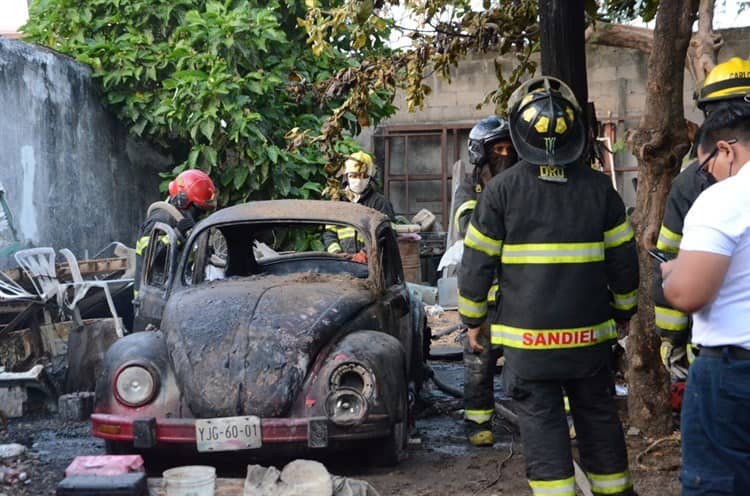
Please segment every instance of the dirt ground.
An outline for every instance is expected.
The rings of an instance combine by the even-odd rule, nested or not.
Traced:
[[[356,455],[323,460],[330,473],[366,480],[382,495],[439,496],[488,495],[531,495],[525,476],[520,440],[507,424],[497,418],[494,427],[496,442],[492,448],[473,448],[464,439],[461,401],[446,395],[430,381],[423,392],[416,411],[416,425],[411,437],[406,460],[396,467],[388,469],[367,467]],[[0,427],[0,444],[14,442],[24,444],[29,449],[20,459],[0,461],[0,476],[4,466],[26,472],[27,480],[0,484],[0,496],[45,496],[55,494],[55,487],[62,478],[65,467],[78,455],[104,453],[103,442],[91,436],[89,422],[64,422],[51,415],[38,415],[19,419],[11,419],[5,428]],[[680,462],[679,441],[676,437],[660,441],[637,435],[627,435],[631,470],[639,496],[679,495],[678,475]],[[444,382],[460,387],[462,382],[462,366],[460,361],[443,359],[429,361],[435,372]],[[461,349],[456,341],[457,331],[432,342],[436,350],[448,351],[448,356]],[[456,316],[449,312],[431,317],[433,334],[456,324]],[[623,409],[623,422],[627,431],[627,415]],[[502,392],[496,378],[496,391]],[[223,467],[217,467],[221,476]],[[242,476],[229,473],[224,476]]]

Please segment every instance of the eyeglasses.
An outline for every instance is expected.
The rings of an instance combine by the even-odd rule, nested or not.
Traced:
[[[699,166],[696,170],[696,174],[701,174],[709,176],[712,174],[706,169],[710,161],[715,158],[719,151],[718,145],[717,147],[716,145],[709,155],[701,162]],[[737,143],[737,138],[733,138],[735,139],[726,140],[727,145],[732,145]]]

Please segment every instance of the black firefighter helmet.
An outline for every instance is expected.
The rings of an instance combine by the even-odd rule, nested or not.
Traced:
[[[519,156],[526,161],[536,165],[551,165],[560,166],[570,164],[579,158],[584,150],[586,139],[585,130],[581,116],[581,109],[571,89],[564,82],[552,77],[544,76],[529,80],[514,91],[508,102],[510,121],[510,133],[513,144]]]
[[[495,115],[493,115],[479,121],[471,130],[469,134],[468,145],[469,160],[472,165],[477,166],[483,165],[489,158],[488,144],[505,139],[510,139],[509,128],[507,121]]]

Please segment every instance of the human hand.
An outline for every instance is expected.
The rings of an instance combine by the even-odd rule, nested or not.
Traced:
[[[467,333],[468,341],[470,349],[478,353],[484,351],[484,347],[478,343],[477,339],[481,331],[480,325],[475,327],[470,327]]]

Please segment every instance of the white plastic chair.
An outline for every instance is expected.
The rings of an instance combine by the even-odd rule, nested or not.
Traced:
[[[109,287],[110,284],[133,283],[132,279],[92,280],[84,280],[81,274],[76,257],[68,248],[59,250],[68,264],[71,273],[72,283],[63,283],[61,286],[74,288],[74,295],[72,301],[66,301],[65,304],[69,309],[75,311],[79,302],[83,299],[91,288],[97,287],[103,290],[111,313],[115,323],[116,331],[119,337],[124,337],[124,332],[113,301]]]
[[[37,294],[30,293],[12,279],[4,272],[0,271],[0,301],[38,301],[39,298]]]
[[[55,253],[53,248],[49,247],[40,247],[21,250],[17,251],[14,255],[17,262],[31,281],[42,303],[49,301],[53,296],[61,297],[60,290],[60,285],[57,277],[55,265]]]

